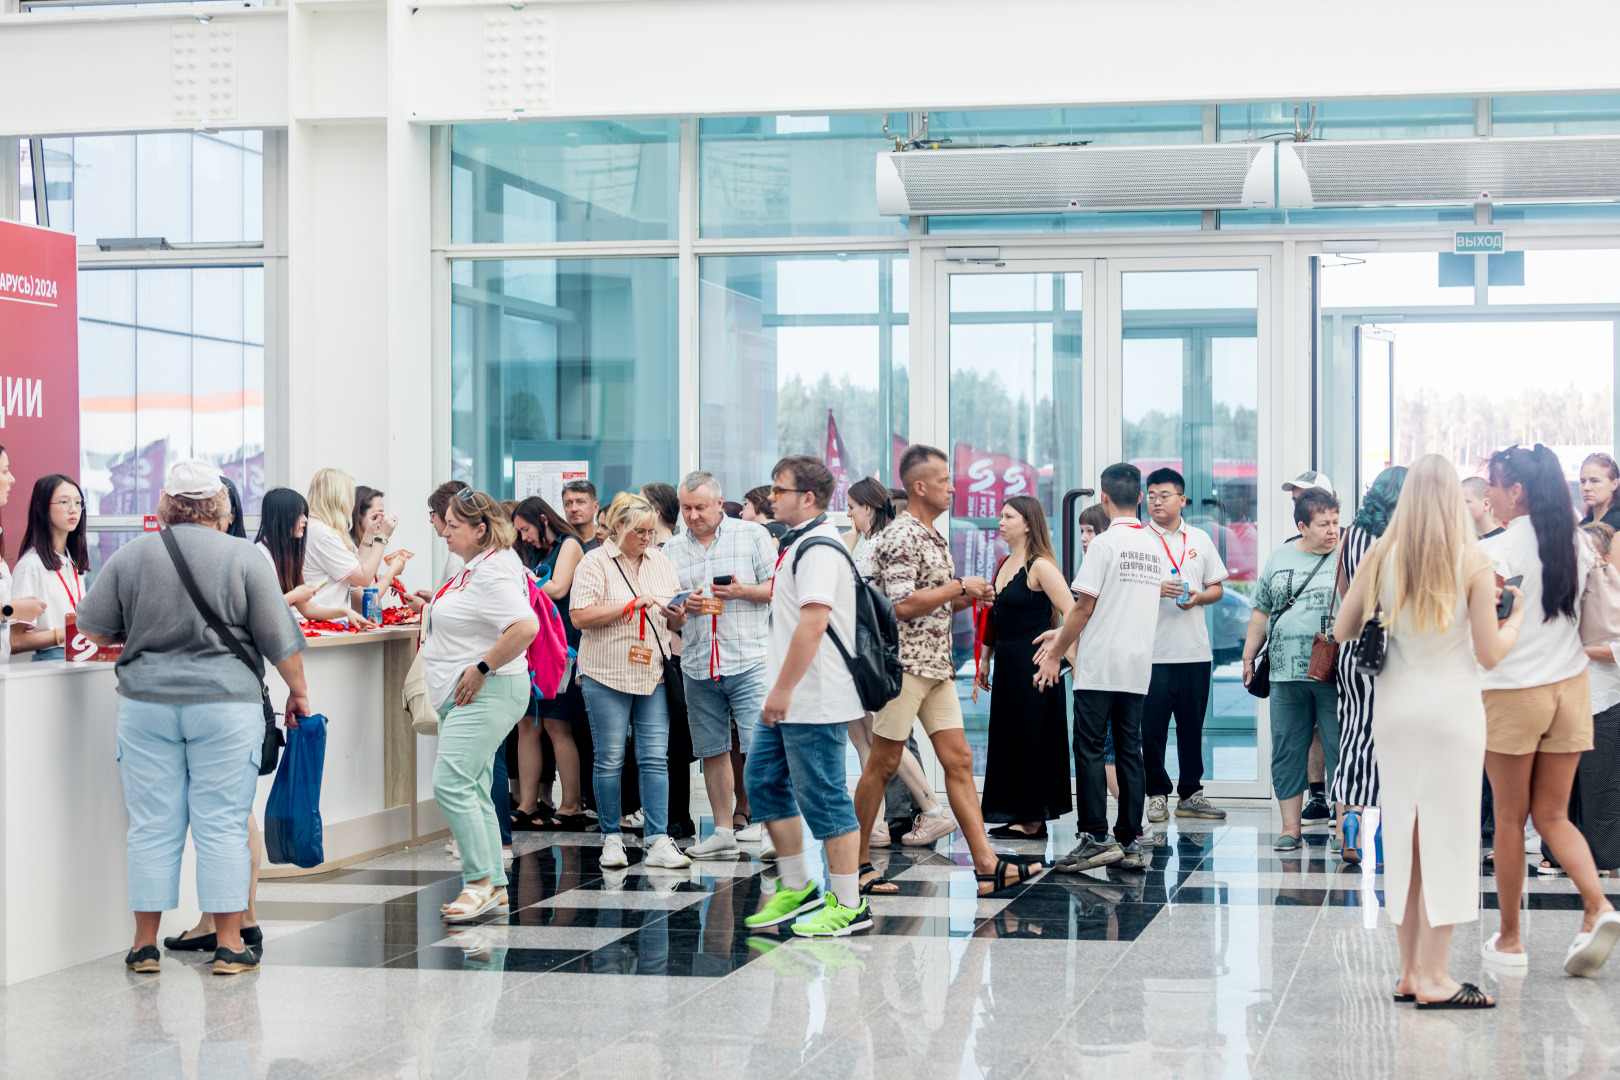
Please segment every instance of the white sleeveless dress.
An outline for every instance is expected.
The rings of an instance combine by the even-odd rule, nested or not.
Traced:
[[[1449,630],[1445,635],[1416,633],[1406,612],[1390,630],[1386,665],[1376,681],[1377,708],[1373,711],[1372,728],[1379,779],[1385,865],[1384,883],[1387,909],[1395,924],[1403,921],[1412,867],[1413,822],[1417,823],[1421,848],[1423,892],[1429,923],[1438,926],[1476,921],[1479,913],[1479,812],[1487,725],[1463,589]],[[1393,591],[1386,583],[1383,599],[1387,611]]]

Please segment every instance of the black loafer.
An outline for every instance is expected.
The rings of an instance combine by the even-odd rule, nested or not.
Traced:
[[[140,973],[156,973],[160,971],[160,952],[154,944],[130,950],[125,959],[126,967],[132,971]]]
[[[230,975],[255,970],[259,965],[259,954],[251,947],[245,946],[242,952],[234,952],[220,945],[215,951],[213,975]]]
[[[164,948],[170,951],[192,951],[213,952],[218,946],[216,933],[211,933],[188,938],[177,936],[169,937],[164,939]]]
[[[245,946],[256,950],[262,955],[263,944],[264,938],[262,928],[258,926],[241,928],[241,936]]]

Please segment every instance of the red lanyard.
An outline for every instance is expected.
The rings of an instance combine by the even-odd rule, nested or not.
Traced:
[[[82,582],[78,582],[78,574],[75,566],[74,580],[80,586],[77,596],[69,585],[60,568],[55,571],[56,575],[61,583],[70,602],[72,609],[76,614],[77,604],[82,597]]]
[[[1160,541],[1172,566],[1179,575],[1185,562],[1188,541],[1185,531],[1182,532],[1183,540],[1182,548],[1183,552],[1182,560],[1179,564],[1171,554],[1164,533],[1154,530]]]
[[[636,609],[636,602],[638,598],[633,598],[625,607],[622,613],[623,620],[628,623]],[[640,613],[639,639],[644,642],[647,619],[645,607],[641,607]]]
[[[712,681],[719,681],[720,676],[717,670],[719,658],[718,631],[718,614],[711,614],[710,677]]]
[[[434,596],[434,602],[438,601],[445,593],[453,588],[459,590],[464,589],[474,569],[494,553],[492,551],[483,555],[467,566],[443,585]]]

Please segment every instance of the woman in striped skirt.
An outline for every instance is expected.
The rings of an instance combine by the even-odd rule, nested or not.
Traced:
[[[1361,810],[1378,802],[1378,776],[1372,732],[1373,681],[1356,671],[1358,642],[1342,642],[1339,650],[1337,676],[1340,743],[1338,762],[1330,796],[1337,805],[1342,837],[1341,855],[1346,862],[1359,863],[1362,857]],[[1372,483],[1342,541],[1338,586],[1341,596],[1346,594],[1365,554],[1385,531],[1398,499],[1408,469],[1400,466],[1384,469]]]

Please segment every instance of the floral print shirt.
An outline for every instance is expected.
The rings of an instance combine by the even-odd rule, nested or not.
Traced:
[[[947,538],[931,530],[908,512],[902,513],[876,537],[873,543],[873,584],[896,605],[916,592],[944,585],[955,577],[954,564]],[[901,661],[904,671],[923,678],[953,680],[955,672],[952,662],[952,605],[948,603],[915,618],[899,620]]]

